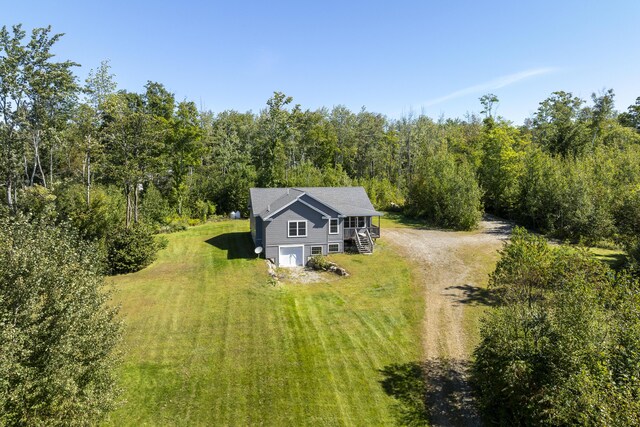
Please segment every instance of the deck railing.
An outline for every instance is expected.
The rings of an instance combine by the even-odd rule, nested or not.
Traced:
[[[343,240],[348,240],[354,238],[354,233],[358,230],[368,229],[369,233],[372,238],[380,238],[380,227],[372,225],[368,227],[361,227],[351,228],[345,227],[343,231]]]

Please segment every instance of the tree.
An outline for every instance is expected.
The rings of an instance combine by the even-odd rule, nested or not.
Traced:
[[[199,115],[196,107],[193,102],[180,102],[174,116],[170,119],[169,124],[170,129],[168,135],[165,147],[166,154],[171,172],[172,194],[177,203],[178,214],[182,216],[182,209],[183,203],[188,191],[186,187],[187,183],[186,177],[188,172],[201,161],[201,156],[203,152],[203,148],[201,140],[202,136],[202,131],[199,121]]]
[[[90,70],[89,74],[86,80],[84,91],[87,97],[87,101],[79,106],[74,117],[77,135],[83,147],[84,153],[84,158],[82,164],[82,174],[85,179],[86,185],[86,203],[89,207],[91,203],[92,162],[96,156],[102,154],[102,147],[100,135],[100,131],[103,125],[101,118],[104,118],[104,103],[109,95],[113,94],[116,88],[116,84],[114,80],[114,75],[110,73],[110,66],[108,61],[102,61],[99,67],[96,71]]]
[[[499,125],[494,125],[487,127],[483,136],[483,155],[481,165],[478,172],[480,184],[485,192],[484,197],[486,207],[496,213],[511,215],[515,210],[519,188],[519,181],[524,166],[523,161],[525,143],[522,139],[518,131],[505,124]]]
[[[415,177],[408,189],[407,213],[414,216],[421,217],[436,225],[454,229],[465,230],[472,229],[476,227],[482,215],[481,191],[475,178],[474,173],[466,162],[458,163],[452,154],[442,148],[431,155],[426,155],[422,158],[417,166]]]
[[[489,93],[479,98],[480,102],[484,109],[480,112],[485,116],[485,119],[493,119],[494,111],[497,110],[497,104],[499,103],[499,99],[495,94]],[[495,105],[495,110],[494,109]]]
[[[138,271],[147,266],[156,259],[157,253],[160,249],[166,246],[166,240],[156,240],[153,235],[150,229],[141,224],[135,224],[131,227],[122,227],[114,230],[111,235],[107,237],[107,260],[109,271],[113,274],[120,274]]]
[[[254,156],[254,161],[259,172],[258,180],[260,185],[265,187],[286,185],[289,167],[295,164],[297,155],[294,136],[296,115],[299,111],[299,107],[295,106],[291,112],[285,108],[294,99],[280,92],[274,92],[274,96],[267,101],[267,108],[262,111],[258,119],[258,130]]]
[[[341,165],[344,170],[351,176],[353,176],[353,161],[357,148],[355,145],[354,137],[356,118],[354,114],[349,109],[342,105],[338,105],[333,108],[330,114],[329,120],[337,136],[337,148],[334,159],[334,166]]]
[[[386,118],[382,115],[369,112],[363,109],[357,114],[354,131],[354,141],[357,147],[354,157],[349,159],[355,178],[372,178],[375,176],[385,176],[387,171],[387,166],[394,166],[393,163],[385,161],[384,157],[385,149],[391,150],[398,152],[397,141],[392,131],[387,132],[386,125]]]
[[[116,316],[117,310],[107,305],[109,294],[102,289],[101,265],[95,247],[78,239],[73,233],[40,221],[33,222],[24,217],[0,217],[0,425],[83,425],[96,424],[114,405],[116,394],[113,375],[117,358],[114,349],[119,340],[121,328]]]
[[[519,221],[524,225],[535,228],[546,233],[551,233],[555,232],[564,209],[563,196],[566,192],[564,179],[561,168],[561,160],[551,156],[540,147],[535,145],[530,147],[525,153],[523,161],[524,167],[519,180],[519,190],[516,214]]]
[[[58,62],[53,61],[52,47],[61,38],[62,34],[51,35],[51,27],[33,29],[29,42],[23,43],[26,34],[19,25],[15,25],[10,32],[4,25],[0,31],[0,116],[2,120],[0,127],[0,135],[2,142],[2,158],[0,162],[0,171],[3,175],[7,204],[13,207],[18,187],[22,182],[32,186],[36,181],[46,187],[52,181],[55,145],[59,142],[58,134],[68,121],[78,88],[71,70],[76,64],[70,61]],[[49,158],[48,179],[42,153],[44,149],[48,149]],[[24,181],[19,180],[20,174],[24,175]]]
[[[162,126],[157,126],[153,116],[147,114],[143,97],[137,94],[124,92],[120,92],[108,97],[105,103],[105,144],[108,155],[108,166],[110,175],[121,183],[125,196],[127,204],[125,219],[127,228],[131,223],[138,223],[138,208],[140,187],[160,167],[164,135]]]
[[[602,141],[604,135],[610,128],[616,124],[615,117],[616,113],[614,109],[614,99],[615,95],[613,89],[609,89],[598,94],[592,93],[591,97],[593,106],[585,110],[589,117],[589,121],[588,126],[591,133],[591,143],[590,150],[593,151]]]
[[[25,49],[26,59],[22,69],[23,75],[27,83],[25,93],[27,99],[24,124],[31,143],[30,150],[33,157],[33,164],[28,179],[29,185],[33,185],[37,176],[42,185],[47,187],[47,177],[42,165],[42,149],[49,148],[49,185],[53,185],[53,169],[55,144],[59,141],[57,133],[65,127],[71,115],[79,88],[71,69],[79,64],[70,61],[58,62],[52,61],[53,55],[50,50],[63,34],[50,35],[51,27],[43,28],[37,28],[33,30],[31,38]]]
[[[26,55],[25,49],[21,43],[26,34],[19,25],[15,25],[10,32],[4,25],[0,31],[0,118],[2,122],[0,129],[1,146],[2,150],[0,158],[0,168],[6,193],[6,203],[13,210],[20,179],[20,165],[26,154],[20,138],[20,130],[24,126],[26,103],[26,82],[22,73]]]
[[[619,122],[624,126],[632,128],[638,132],[640,132],[640,97],[637,97],[635,104],[629,106],[626,112],[620,114],[618,117]]]
[[[500,252],[501,257],[490,277],[489,287],[496,290],[503,300],[508,302],[513,301],[524,302],[530,307],[540,297],[540,293],[547,287],[551,273],[552,252],[544,237],[528,233],[523,227],[515,227],[509,241]]]
[[[175,97],[160,83],[148,81],[145,86],[144,103],[146,112],[151,115],[161,119],[166,123],[173,117],[175,106]]]
[[[336,155],[337,147],[337,135],[335,129],[327,119],[327,111],[323,109],[314,112],[307,110],[301,116],[298,125],[300,132],[300,139],[299,143],[302,154],[302,161],[310,161],[316,168],[323,169],[333,166]]]
[[[554,93],[541,103],[531,123],[532,138],[552,153],[565,156],[582,154],[587,146],[586,125],[582,112],[583,100],[567,92],[559,91]]]

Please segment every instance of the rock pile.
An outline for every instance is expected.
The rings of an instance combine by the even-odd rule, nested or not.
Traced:
[[[311,257],[308,262],[306,266],[314,270],[327,271],[332,272],[341,276],[349,276],[349,273],[343,268],[338,266],[338,265],[323,258],[322,259],[315,257]]]

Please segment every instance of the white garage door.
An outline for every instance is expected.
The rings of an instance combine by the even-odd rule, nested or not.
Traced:
[[[304,250],[303,246],[298,246],[294,247],[279,247],[279,267],[286,267],[303,266],[303,254]]]

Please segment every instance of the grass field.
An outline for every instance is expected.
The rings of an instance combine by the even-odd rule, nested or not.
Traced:
[[[350,278],[327,277],[326,283],[273,285],[269,283],[264,260],[254,258],[246,221],[228,221],[195,227],[183,232],[168,235],[169,244],[152,266],[138,273],[111,279],[125,321],[124,362],[119,374],[123,405],[108,418],[107,425],[388,425],[394,424],[393,400],[382,391],[379,370],[393,363],[400,364],[420,360],[420,322],[424,309],[421,291],[412,279],[411,267],[381,241],[373,256],[336,255],[331,258],[351,272]]]

